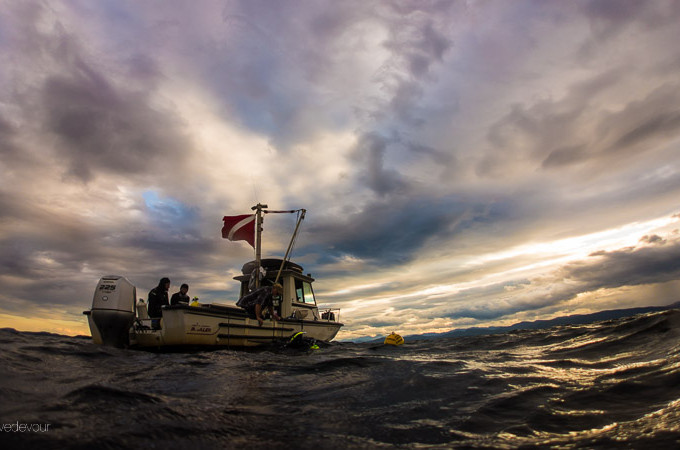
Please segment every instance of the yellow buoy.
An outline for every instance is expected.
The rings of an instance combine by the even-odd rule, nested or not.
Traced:
[[[404,341],[403,337],[399,335],[394,332],[393,332],[385,338],[384,344],[389,345],[394,345],[396,346],[401,345],[405,342]]]

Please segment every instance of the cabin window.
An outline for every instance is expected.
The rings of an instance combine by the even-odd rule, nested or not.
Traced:
[[[295,279],[295,283],[297,302],[309,304],[316,304],[315,301],[313,291],[310,283]]]

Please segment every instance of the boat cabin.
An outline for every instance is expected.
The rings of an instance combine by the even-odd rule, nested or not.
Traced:
[[[304,275],[302,266],[287,260],[282,270],[278,281],[283,287],[283,293],[278,305],[275,298],[275,307],[282,318],[292,318],[300,320],[310,320],[314,321],[323,320],[335,321],[340,319],[335,315],[339,311],[330,309],[320,313],[317,305],[312,286],[314,279],[310,274]],[[274,284],[283,260],[279,259],[261,259],[260,286],[270,286]],[[240,298],[256,289],[254,277],[257,272],[255,261],[251,261],[242,266],[242,274],[233,278],[241,283]]]

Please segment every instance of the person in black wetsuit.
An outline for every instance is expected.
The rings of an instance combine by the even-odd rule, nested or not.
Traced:
[[[276,285],[262,287],[246,295],[239,300],[236,305],[244,309],[252,316],[254,315],[261,327],[263,323],[262,311],[265,307],[269,310],[271,317],[275,320],[280,320],[279,316],[273,308],[273,296],[282,296],[283,290],[281,284],[274,284]]]
[[[187,294],[189,288],[188,284],[185,283],[181,285],[179,292],[173,294],[170,300],[170,305],[176,305],[180,304],[189,305],[190,298]]]
[[[162,315],[161,307],[169,305],[168,297],[168,293],[170,286],[170,278],[165,277],[160,280],[158,285],[149,292],[148,297],[148,313],[150,318],[155,319],[160,318]]]

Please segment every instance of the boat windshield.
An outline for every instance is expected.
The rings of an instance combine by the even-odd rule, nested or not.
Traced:
[[[316,304],[312,288],[310,283],[301,280],[295,279],[295,288],[296,292],[297,302],[309,304]]]

